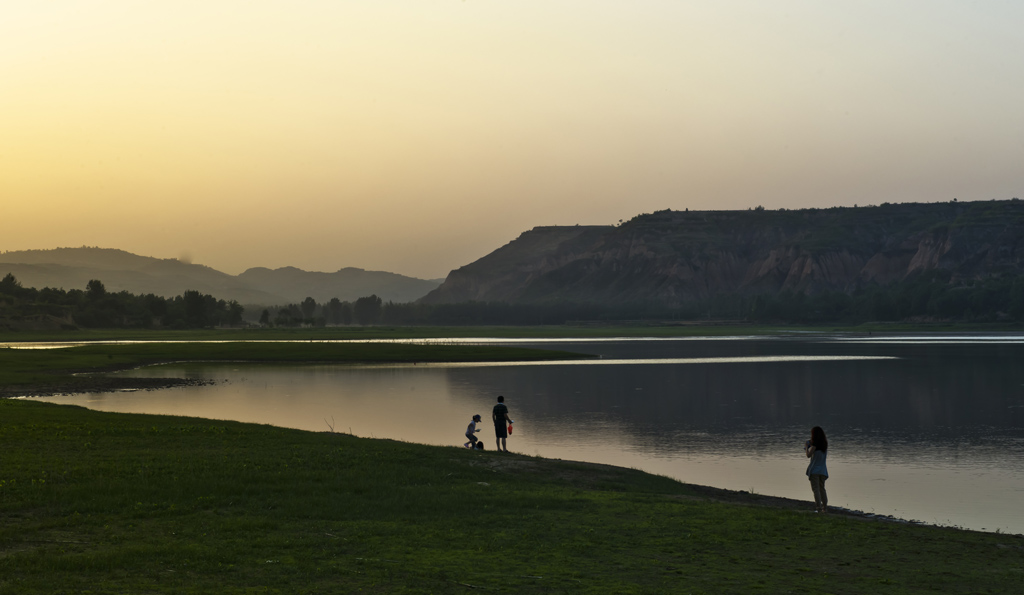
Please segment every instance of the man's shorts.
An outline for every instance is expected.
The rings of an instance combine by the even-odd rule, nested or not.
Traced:
[[[497,438],[507,438],[508,434],[507,433],[507,428],[503,420],[501,424],[495,424],[495,434]]]

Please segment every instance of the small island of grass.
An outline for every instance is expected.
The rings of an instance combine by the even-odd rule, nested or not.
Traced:
[[[226,341],[222,342],[185,342],[94,344],[54,349],[0,349],[0,396],[45,395],[137,388],[159,388],[191,383],[191,379],[109,377],[97,373],[171,362],[241,362],[294,364],[317,363],[341,364],[530,361],[579,359],[593,356],[569,352],[501,346],[453,344],[449,345],[428,345],[395,343],[255,342]]]

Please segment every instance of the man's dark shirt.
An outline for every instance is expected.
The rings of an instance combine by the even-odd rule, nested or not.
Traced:
[[[508,409],[504,403],[499,403],[494,406],[492,413],[492,419],[497,427],[499,425],[504,426],[506,418],[508,413]]]

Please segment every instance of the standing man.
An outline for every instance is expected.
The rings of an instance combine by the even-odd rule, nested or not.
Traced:
[[[506,443],[507,435],[507,424],[513,423],[508,414],[508,409],[504,402],[504,396],[497,396],[497,403],[494,407],[492,413],[492,419],[495,425],[496,443],[496,450],[501,451],[508,452]]]

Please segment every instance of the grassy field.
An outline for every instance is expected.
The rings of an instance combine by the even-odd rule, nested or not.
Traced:
[[[310,328],[221,329],[175,330],[113,329],[85,329],[73,331],[0,331],[0,342],[65,341],[114,341],[147,340],[170,341],[195,340],[202,341],[225,340],[232,341],[255,340],[317,340],[492,337],[503,338],[550,338],[643,337],[765,335],[800,332],[839,332],[862,333],[909,332],[933,333],[938,332],[1019,332],[1024,329],[1018,324],[934,323],[924,324],[897,323],[889,324],[877,323],[852,326],[834,325],[810,326],[769,326],[726,323],[710,324],[679,322],[652,321],[648,323],[596,324],[534,326],[463,326],[441,327],[419,326],[363,326]]]
[[[469,591],[523,593],[1020,593],[1024,584],[1024,538],[865,520],[847,515],[814,515],[812,506],[702,488],[628,469],[244,424],[177,417],[111,414],[29,401],[0,399],[0,593],[463,593]],[[481,361],[578,357],[574,354],[513,348],[449,345],[310,343],[180,343],[97,345],[54,350],[0,349],[0,387],[10,394],[32,389],[82,390],[103,376],[70,376],[71,371],[105,371],[167,361],[264,361],[268,362]],[[379,338],[465,336],[574,336],[562,327],[429,329],[372,328],[279,331],[91,332],[87,340],[197,340]],[[665,336],[641,327],[603,327],[583,336]],[[729,334],[753,334],[766,330],[712,326]],[[66,334],[49,340],[79,340]]]
[[[521,456],[181,417],[113,414],[31,401],[0,400],[0,593],[564,593],[1020,593],[1024,580],[1024,538],[814,514],[809,503],[800,507],[751,505],[756,496],[717,493],[634,470]]]
[[[85,329],[73,331],[14,331],[0,332],[0,342],[156,340],[161,341],[190,340],[206,341],[219,340],[239,341],[250,340],[351,340],[374,339],[496,337],[501,338],[528,338],[670,336],[773,334],[781,332],[779,328],[732,325],[609,325],[589,326],[551,325],[547,326],[459,326],[447,327],[417,326],[357,326],[316,328],[210,329],[176,330],[112,329]]]

